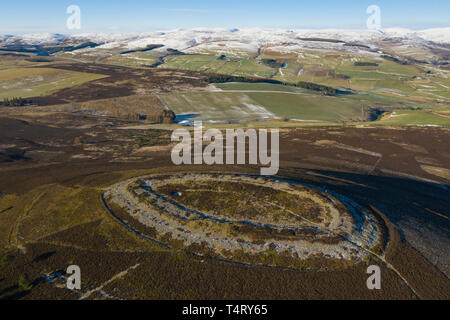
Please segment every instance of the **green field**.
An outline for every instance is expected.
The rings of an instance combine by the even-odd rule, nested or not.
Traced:
[[[268,93],[259,92],[255,93],[248,93],[249,97],[275,114],[280,117],[312,121],[334,121],[355,119],[360,119],[362,115],[362,110],[363,104],[357,101],[341,97],[331,97],[314,95],[302,94],[276,93],[272,92]]]
[[[376,93],[359,93],[347,95],[325,96],[313,91],[291,86],[263,83],[223,83],[213,85],[223,91],[217,92],[175,93],[160,95],[163,99],[176,114],[196,114],[198,120],[207,120],[221,122],[231,120],[249,121],[264,118],[280,118],[295,119],[305,121],[329,122],[342,121],[363,121],[363,108],[370,107],[397,109],[430,109],[436,105],[427,103],[408,100],[393,96],[384,95]]]
[[[49,94],[64,88],[75,86],[90,81],[106,77],[102,75],[47,68],[12,68],[14,69],[0,70],[0,99],[16,97],[25,98]]]
[[[258,61],[252,58],[235,58],[223,60],[219,59],[216,55],[196,54],[190,54],[188,55],[173,55],[165,58],[165,63],[158,67],[163,68],[190,70],[201,71],[214,73],[229,74],[240,76],[254,76],[268,78],[276,72],[275,70],[258,62]]]
[[[248,121],[264,118],[272,118],[273,116],[269,111],[262,106],[257,104],[254,100],[244,93],[224,92],[198,92],[196,93],[179,93],[161,94],[160,96],[169,107],[172,110],[178,115],[189,114],[193,114],[197,115],[194,119],[205,121],[219,121],[219,122],[231,120]]]
[[[190,113],[199,115],[195,119],[202,120],[218,121],[235,120],[244,121],[265,118],[289,118],[310,121],[334,121],[356,119],[361,119],[363,104],[355,99],[350,99],[342,97],[331,97],[314,94],[287,92],[274,92],[251,91],[247,92],[210,92],[165,94],[160,96],[177,115]]]
[[[390,96],[377,93],[360,92],[360,93],[335,97],[340,99],[344,98],[361,102],[363,105],[372,106],[387,106],[397,108],[428,108],[436,106],[438,105],[423,102],[419,102],[405,99],[395,96]],[[312,96],[320,96],[320,94],[316,92],[298,87],[265,83],[222,83],[213,85],[221,90],[230,91],[243,91],[247,92],[254,91],[278,92],[299,93],[303,93]]]
[[[38,63],[31,60],[34,57],[30,57],[30,59],[23,57],[11,59],[5,59],[4,57],[0,56],[0,71],[4,71],[4,70],[20,68],[25,67],[29,67],[34,66],[38,64],[41,66],[46,66],[44,65],[51,63],[49,62],[40,62]],[[0,52],[1,55],[3,53],[1,52]]]
[[[140,68],[152,65],[160,60],[155,57],[151,56],[138,52],[139,53],[134,53],[123,55],[117,54],[110,57],[105,60],[108,64],[117,65],[135,68]]]
[[[450,127],[450,117],[448,116],[441,115],[430,110],[398,110],[378,121],[371,123],[371,125],[380,126],[439,126]]]

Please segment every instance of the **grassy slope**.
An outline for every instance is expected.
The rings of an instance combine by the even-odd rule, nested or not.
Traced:
[[[105,76],[95,74],[53,69],[49,68],[12,68],[14,69],[0,70],[0,99],[15,97],[20,97],[24,98],[49,94],[58,90],[69,87],[74,86],[90,81],[105,77]]]
[[[450,117],[442,116],[429,110],[399,110],[386,117],[385,119],[371,123],[373,125],[380,126],[378,125],[393,126],[401,126],[424,125],[450,126]]]
[[[179,115],[189,113],[198,114],[197,120],[203,120],[224,121],[229,119],[244,120],[256,119],[270,114],[264,109],[252,107],[259,105],[245,93],[223,92],[201,92],[199,93],[177,93],[160,95],[167,105]]]
[[[264,107],[278,116],[303,120],[334,121],[361,117],[362,113],[362,104],[357,101],[344,98],[329,97],[314,95],[298,95],[272,92],[268,93],[257,92],[247,94],[259,104],[263,105]]]
[[[202,115],[197,119],[204,120],[219,120],[236,119],[249,121],[258,117],[259,113],[248,109],[243,103],[247,103],[263,107],[268,111],[278,117],[305,120],[327,121],[354,120],[361,119],[363,107],[372,106],[402,108],[424,108],[424,111],[419,110],[399,111],[403,118],[393,117],[392,119],[375,122],[374,125],[420,125],[433,124],[447,126],[450,119],[430,112],[432,105],[372,93],[365,93],[333,97],[323,96],[307,90],[287,86],[267,84],[237,83],[228,83],[215,85],[225,91],[221,92],[168,94],[162,96],[165,101],[177,114],[188,113],[196,113]],[[244,92],[227,92],[227,90],[238,91]],[[292,125],[282,122],[283,126]]]
[[[169,106],[173,110],[178,114],[191,113],[199,114],[198,119],[205,120],[212,120],[217,121],[230,119],[247,120],[260,118],[268,115],[264,110],[252,108],[252,106],[262,107],[277,117],[286,117],[304,120],[335,121],[353,118],[360,118],[363,104],[355,99],[349,99],[342,97],[328,97],[315,94],[293,94],[280,92],[204,92],[200,93],[166,94],[161,96]]]

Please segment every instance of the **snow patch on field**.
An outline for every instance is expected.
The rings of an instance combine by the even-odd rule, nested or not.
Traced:
[[[262,106],[253,104],[247,103],[244,102],[243,104],[254,113],[258,114],[263,117],[273,117],[274,115]]]

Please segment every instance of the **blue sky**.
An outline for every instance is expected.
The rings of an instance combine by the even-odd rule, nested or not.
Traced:
[[[311,28],[315,29],[326,28],[342,28],[357,29],[365,28],[367,19],[366,8],[373,4],[380,6],[382,15],[382,28],[403,27],[413,29],[421,29],[450,26],[450,0],[407,1],[391,0],[384,1],[366,0],[310,0],[306,1],[298,0],[262,0],[258,1],[248,0],[205,1],[201,0],[192,1],[112,0],[20,0],[8,1],[2,0],[0,6],[0,34],[53,32],[71,33],[66,27],[67,14],[65,9],[71,4],[77,5],[81,8],[82,28],[79,32],[106,32],[110,33],[152,31],[166,29],[204,27],[235,27],[240,28],[253,27],[276,28]]]

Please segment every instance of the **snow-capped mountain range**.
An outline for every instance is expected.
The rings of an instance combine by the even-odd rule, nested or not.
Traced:
[[[221,41],[237,42],[252,49],[268,44],[295,44],[308,39],[318,39],[335,40],[350,43],[359,43],[367,45],[374,45],[379,41],[393,39],[409,43],[417,43],[421,44],[432,43],[444,45],[450,44],[450,27],[445,28],[431,29],[420,31],[416,31],[400,28],[395,28],[380,30],[339,30],[335,29],[319,30],[295,30],[273,29],[223,29],[215,28],[179,29],[175,30],[129,34],[87,34],[67,35],[47,33],[43,34],[8,35],[0,35],[0,47],[5,47],[17,45],[26,46],[42,46],[79,43],[90,41],[100,44],[100,48],[106,49],[121,48],[131,50],[143,48],[151,44],[161,44],[168,48],[186,50],[194,46]]]

